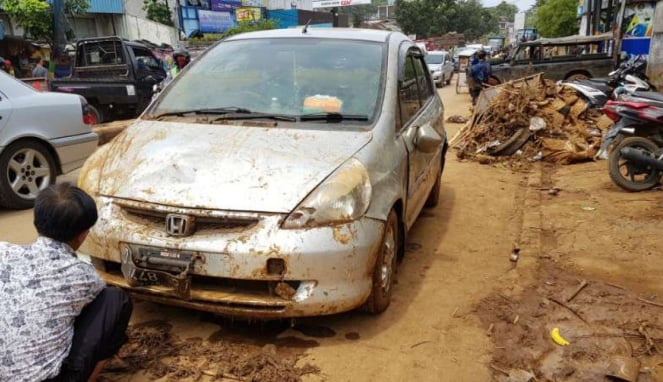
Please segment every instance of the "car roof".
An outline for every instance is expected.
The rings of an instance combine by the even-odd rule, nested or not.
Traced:
[[[240,34],[229,37],[226,41],[267,38],[323,38],[336,39],[359,40],[375,42],[386,42],[390,36],[396,32],[368,29],[352,28],[321,28],[309,27],[306,33],[302,32],[303,27],[298,28],[278,29],[252,32]]]

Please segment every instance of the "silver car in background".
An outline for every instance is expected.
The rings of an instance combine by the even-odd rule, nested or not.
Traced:
[[[85,98],[75,95],[45,92],[40,92],[0,70],[0,207],[16,209],[31,208],[37,193],[55,182],[56,176],[73,170],[80,167],[97,146],[98,136],[91,131],[91,121]]]
[[[94,154],[82,169],[79,184],[96,198],[101,216],[78,255],[89,258],[106,281],[153,301],[234,316],[276,318],[331,314],[361,307],[376,314],[389,307],[397,262],[403,255],[407,234],[424,205],[437,205],[447,143],[443,122],[443,108],[419,48],[401,33],[355,29],[308,29],[264,31],[233,36],[212,46],[171,83],[137,122]]]
[[[454,65],[450,54],[446,51],[429,51],[425,58],[426,63],[436,86],[441,87],[451,82],[454,71]]]

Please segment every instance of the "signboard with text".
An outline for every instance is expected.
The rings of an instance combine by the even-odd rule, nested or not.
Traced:
[[[356,5],[367,4],[371,4],[371,0],[313,0],[312,3],[312,8],[314,9],[318,8],[337,7],[342,7]]]
[[[218,12],[203,10],[198,10],[199,28],[202,33],[219,33],[224,31],[234,26],[235,24],[231,12]]]
[[[239,0],[211,0],[211,10],[214,11],[228,11],[234,9],[243,7],[242,6],[242,2]]]
[[[247,7],[245,8],[239,8],[235,10],[236,18],[237,22],[261,20],[261,8],[253,7]]]

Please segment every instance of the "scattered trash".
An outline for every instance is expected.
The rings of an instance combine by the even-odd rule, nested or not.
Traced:
[[[589,284],[587,281],[588,280],[582,280],[577,288],[566,300],[567,303],[571,301],[574,298]]]
[[[449,117],[448,117],[446,121],[452,123],[464,123],[468,122],[469,119],[465,117],[458,115],[453,115]]]
[[[536,155],[530,158],[530,162],[540,161],[543,157],[542,151],[539,151]]]
[[[514,244],[514,246],[510,255],[510,261],[515,263],[516,262],[519,260],[520,249],[517,244]]]
[[[578,96],[575,90],[544,79],[538,74],[486,89],[481,94],[470,123],[464,126],[451,140],[452,147],[456,148],[458,157],[480,160],[478,155],[486,152],[497,160],[507,162],[510,167],[527,167],[532,162],[541,160],[552,163],[567,164],[593,160],[601,144],[603,131],[607,130],[611,124],[599,110],[589,109],[585,101]],[[504,142],[497,146],[492,146],[492,142]]]
[[[498,140],[494,140],[492,141],[487,143],[478,148],[475,153],[478,154],[484,152],[486,152],[488,149],[496,147],[500,145],[502,143]]]
[[[638,379],[641,363],[636,358],[618,355],[614,355],[611,359],[606,376],[612,377],[622,381],[634,382]]]
[[[546,128],[546,123],[544,119],[540,117],[532,117],[530,120],[529,130],[533,132],[536,132],[542,130]]]
[[[571,343],[562,336],[558,327],[556,327],[551,330],[550,334],[553,341],[557,344],[561,346],[566,346],[570,344]]]
[[[583,205],[582,210],[587,211],[594,211],[597,209],[594,207],[588,206],[584,206]]]
[[[548,194],[552,196],[557,196],[560,190],[559,188],[550,188],[552,189],[548,190]]]

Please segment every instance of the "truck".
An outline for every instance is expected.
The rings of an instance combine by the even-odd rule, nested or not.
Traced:
[[[615,61],[613,57],[614,41],[611,32],[595,36],[570,36],[558,38],[542,38],[532,41],[519,43],[510,53],[505,60],[497,62],[491,61],[492,76],[487,83],[493,85],[542,72],[544,73],[544,77],[555,81],[562,80],[587,79],[587,78],[607,76],[615,67]]]
[[[109,37],[89,38],[78,41],[76,48],[76,53],[71,76],[51,81],[50,87],[52,91],[77,94],[84,97],[97,123],[108,122],[116,119],[136,117],[148,106],[152,99],[155,85],[160,84],[167,76],[162,63],[145,44],[114,36]]]

